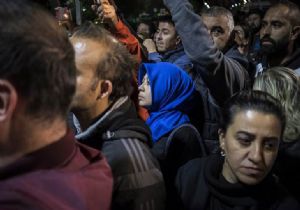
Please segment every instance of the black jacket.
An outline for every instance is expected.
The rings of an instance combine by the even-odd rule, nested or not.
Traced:
[[[224,159],[217,155],[215,155],[200,159],[195,159],[189,162],[181,168],[179,170],[176,180],[176,186],[178,194],[183,204],[185,210],[197,210],[201,209],[210,210],[229,210],[233,209],[240,210],[270,210],[268,209],[277,210],[298,210],[300,207],[296,200],[294,199],[276,182],[274,177],[270,175],[264,181],[257,185],[253,186],[248,186],[237,183],[238,184],[232,184],[226,181],[224,177],[221,174]]]
[[[278,176],[280,181],[295,198],[300,202],[300,171],[298,170],[300,165],[300,142],[298,139],[297,141],[288,143],[284,142],[281,143],[280,148],[276,162],[275,167],[274,173]]]
[[[149,144],[152,142],[150,130],[142,121],[138,119],[133,103],[126,96],[115,102],[112,106],[94,121],[86,131],[79,133],[76,137],[80,142],[101,150],[106,157],[111,167],[114,179],[114,189],[112,203],[112,210],[140,210],[144,209],[159,210],[164,209],[165,201],[165,190],[163,178],[158,162],[150,152]]]

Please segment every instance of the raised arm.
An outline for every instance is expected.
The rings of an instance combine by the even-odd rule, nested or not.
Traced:
[[[201,76],[207,85],[214,97],[221,103],[236,92],[241,90],[247,87],[248,75],[244,67],[236,59],[228,57],[221,52],[214,43],[201,17],[194,13],[192,5],[186,0],[164,0],[164,2],[170,11],[177,31],[182,41],[186,53],[196,66],[193,70],[196,77]]]

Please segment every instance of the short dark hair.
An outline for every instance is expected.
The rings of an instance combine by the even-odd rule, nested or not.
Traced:
[[[165,22],[169,23],[175,27],[175,23],[173,22],[172,17],[171,15],[161,15],[163,16],[158,16],[157,21],[158,19],[158,23],[161,22]]]
[[[112,102],[116,100],[123,96],[129,96],[133,90],[132,83],[134,76],[134,71],[137,67],[137,61],[129,52],[124,45],[119,42],[105,29],[90,22],[86,22],[74,32],[73,37],[90,39],[100,43],[106,51],[102,55],[101,60],[100,58],[96,72],[98,78],[111,81],[113,85],[113,89],[111,94],[109,98]]]
[[[281,134],[281,138],[285,128],[286,119],[284,110],[280,102],[275,98],[266,92],[254,90],[247,90],[243,91],[237,93],[228,100],[225,104],[223,108],[222,123],[221,121],[220,127],[225,133],[228,128],[233,122],[235,116],[242,111],[251,110],[276,116],[280,120],[282,129]]]
[[[26,107],[26,112],[32,116],[45,119],[52,119],[58,115],[65,117],[68,111],[73,96],[75,92],[76,78],[76,71],[73,48],[66,34],[59,28],[57,23],[52,16],[35,4],[29,1],[21,0],[1,0],[0,9],[0,73],[0,78],[7,80],[13,84],[19,96],[25,101]]]

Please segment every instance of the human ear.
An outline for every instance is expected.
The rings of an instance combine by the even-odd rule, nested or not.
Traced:
[[[291,33],[292,37],[292,40],[296,40],[299,36],[300,32],[300,26],[294,26]]]
[[[181,43],[181,39],[179,35],[177,35],[176,40],[176,46],[180,44]]]
[[[225,134],[223,130],[221,129],[218,130],[219,140],[219,145],[222,151],[223,150],[224,152],[225,148]]]
[[[101,99],[107,97],[109,97],[111,95],[113,87],[112,82],[109,80],[103,80],[105,81],[101,81],[101,88],[100,97]]]
[[[10,82],[9,82],[5,80],[0,80],[0,122],[2,122],[8,119],[12,114],[16,107],[17,101],[17,94],[15,89]]]

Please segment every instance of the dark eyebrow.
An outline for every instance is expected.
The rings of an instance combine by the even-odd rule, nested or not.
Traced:
[[[240,131],[236,132],[236,135],[245,135],[251,138],[252,139],[256,138],[255,137],[255,135],[246,131]]]
[[[220,26],[213,26],[211,30],[212,31],[217,30],[217,29],[223,32],[224,32],[223,28]]]
[[[282,24],[283,24],[283,22],[279,20],[275,20],[270,22],[272,23],[270,24],[279,24],[277,23]]]

